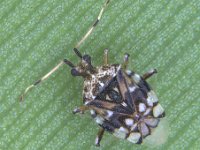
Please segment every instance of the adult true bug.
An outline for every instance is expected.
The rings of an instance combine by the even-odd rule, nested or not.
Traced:
[[[102,66],[94,67],[91,62],[91,57],[88,55],[82,55],[78,49],[79,47],[87,38],[92,32],[99,22],[105,9],[109,2],[109,0],[106,0],[96,20],[92,26],[81,40],[77,44],[74,49],[75,54],[80,58],[81,62],[77,65],[75,65],[66,59],[62,61],[48,73],[39,80],[33,84],[27,87],[24,93],[21,97],[21,101],[24,96],[29,90],[43,81],[49,77],[53,73],[61,66],[65,64],[72,68],[70,73],[74,76],[79,76],[83,77],[84,81],[83,90],[83,101],[84,105],[75,109],[74,109],[73,113],[82,113],[87,110],[90,110],[92,116],[96,122],[100,127],[95,143],[98,146],[105,130],[120,138],[126,139],[131,142],[140,144],[145,137],[151,134],[151,129],[157,126],[161,117],[164,117],[164,110],[158,102],[158,99],[154,92],[150,87],[146,80],[158,71],[154,69],[148,72],[141,76],[132,71],[128,70],[127,69],[129,55],[125,54],[123,64],[108,64],[108,52],[107,48],[104,52],[104,63]]]

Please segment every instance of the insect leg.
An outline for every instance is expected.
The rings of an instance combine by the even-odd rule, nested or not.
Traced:
[[[130,55],[127,53],[125,53],[124,57],[124,61],[122,65],[123,70],[124,69],[127,69],[128,63],[128,59]]]
[[[104,65],[107,66],[108,64],[108,49],[105,49],[104,52]]]
[[[83,37],[76,45],[74,49],[75,50],[77,50],[82,43],[87,39],[92,32],[99,22],[105,9],[109,3],[110,1],[111,0],[106,0],[100,12],[99,13],[98,17],[97,18],[93,24],[89,29],[85,35]]]
[[[100,142],[102,138],[104,133],[104,129],[102,128],[100,128],[98,132],[97,136],[95,140],[95,144],[96,146],[100,146]]]
[[[144,80],[145,80],[149,78],[156,73],[157,73],[157,70],[155,69],[153,69],[149,71],[142,76]]]
[[[89,110],[89,107],[82,105],[84,106],[81,106],[77,108],[76,107],[73,111],[73,114],[79,113],[83,114],[86,110]]]
[[[64,64],[66,64],[71,67],[74,67],[74,65],[69,61],[65,59],[63,60],[52,69],[45,75],[40,79],[35,82],[31,85],[26,88],[24,92],[20,97],[20,101],[22,101],[27,93],[28,93],[28,90],[29,92],[32,88],[41,83],[46,79],[51,76],[54,72]]]

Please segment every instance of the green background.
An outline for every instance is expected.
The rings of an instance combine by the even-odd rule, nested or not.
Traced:
[[[64,58],[67,58],[75,63],[78,62],[78,58],[74,55],[72,49],[88,29],[97,16],[104,0],[13,0],[1,0],[0,3],[0,149],[4,150],[31,149],[70,149],[148,149],[153,147],[146,145],[135,145],[124,140],[120,140],[107,133],[105,135],[99,148],[94,147],[94,141],[98,127],[88,114],[84,115],[74,115],[71,113],[74,107],[82,105],[82,79],[71,77],[69,66],[64,66],[57,71],[52,77],[29,93],[23,103],[19,103],[18,99],[20,95],[26,87],[41,77]],[[98,26],[94,32],[80,48],[80,52],[90,54],[93,59],[93,64],[98,65],[102,64],[103,52],[104,48],[109,48],[110,63],[122,63],[125,51],[131,55],[130,59],[129,68],[141,74],[152,68],[157,68],[159,73],[149,81],[154,88],[158,96],[163,107],[165,108],[169,126],[169,133],[168,139],[164,145],[157,146],[153,149],[200,149],[200,141],[200,69],[200,0],[111,0]]]

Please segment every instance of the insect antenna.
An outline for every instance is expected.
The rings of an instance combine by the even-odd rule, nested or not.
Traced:
[[[82,55],[81,54],[78,50],[78,49],[80,46],[90,35],[98,24],[102,16],[105,9],[108,5],[110,1],[111,0],[106,0],[99,13],[97,18],[89,29],[79,42],[78,42],[74,48],[74,52],[78,55],[77,56],[81,58]]]
[[[41,83],[50,76],[59,68],[64,64],[67,64],[69,67],[74,68],[75,66],[73,63],[66,59],[65,59],[62,61],[56,66],[45,75],[40,79],[35,82],[26,88],[24,92],[20,97],[20,101],[22,101],[27,93],[34,87],[39,84]]]
[[[43,81],[49,77],[59,68],[64,64],[66,64],[72,68],[71,73],[72,71],[74,75],[76,75],[85,76],[86,74],[87,73],[83,73],[77,72],[79,71],[75,69],[77,68],[69,61],[65,59],[59,62],[61,63],[58,64],[45,75],[40,79],[38,80],[34,83],[27,87],[23,93],[20,97],[20,101],[22,101],[27,93],[34,87],[39,84]],[[79,50],[78,49],[83,42],[87,39],[99,22],[105,9],[110,1],[111,0],[106,0],[101,10],[100,11],[98,16],[96,20],[86,33],[83,37],[76,45],[73,50],[74,50],[75,54],[80,58],[83,59],[83,57]],[[93,67],[90,62],[89,65],[89,70],[94,71],[94,67]],[[89,61],[87,62],[86,60],[87,64]]]
[[[24,92],[20,97],[20,101],[22,101],[27,93],[34,87],[39,84],[43,82],[43,81],[49,77],[59,68],[64,64],[65,64],[65,60],[63,60],[58,64],[45,75],[40,79],[35,82],[26,88]],[[72,66],[73,65],[70,61],[69,66],[71,65]]]

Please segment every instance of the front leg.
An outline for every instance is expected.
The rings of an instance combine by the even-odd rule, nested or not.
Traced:
[[[122,67],[125,71],[126,70],[128,66],[129,58],[130,55],[127,53],[125,53],[124,57],[124,61],[122,65]]]
[[[96,146],[100,146],[100,142],[102,138],[104,133],[104,129],[102,128],[100,128],[98,132],[97,136],[95,140],[95,144]]]
[[[90,109],[89,108],[89,107],[84,105],[82,106],[81,106],[77,108],[76,107],[73,111],[73,114],[79,113],[84,114],[85,111]]]
[[[155,69],[153,69],[149,71],[142,76],[144,80],[148,79],[149,78],[153,75],[157,73],[157,70]]]
[[[108,49],[105,49],[104,52],[104,65],[107,66],[108,64]]]

